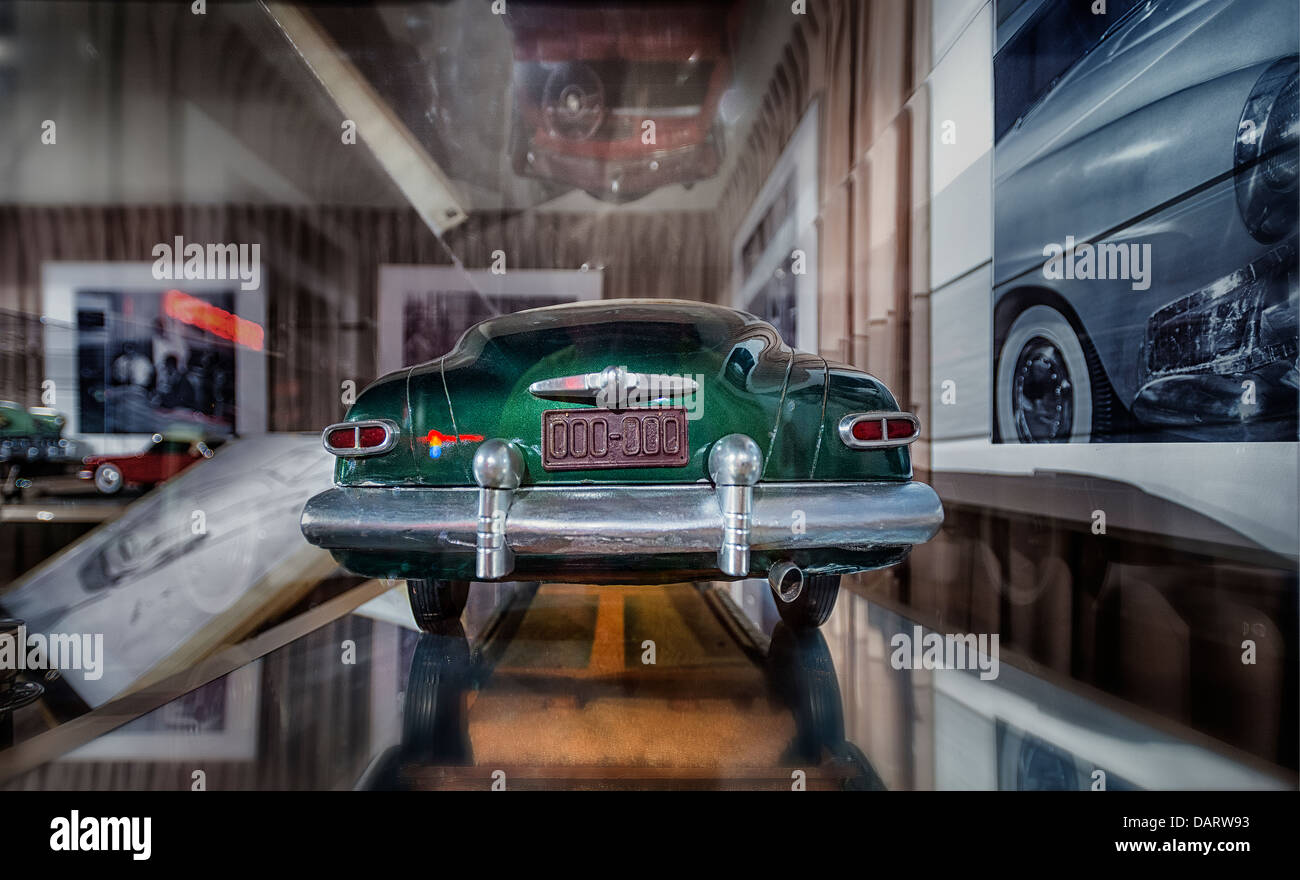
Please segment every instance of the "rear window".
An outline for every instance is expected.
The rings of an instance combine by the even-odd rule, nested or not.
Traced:
[[[730,347],[739,332],[759,319],[740,312],[702,305],[684,303],[671,307],[660,305],[584,305],[513,314],[478,326],[467,333],[458,347],[458,353],[472,356],[487,346],[507,353],[528,352],[534,357],[542,357],[559,350],[571,347],[601,351],[611,348],[641,347],[660,353],[687,353]]]

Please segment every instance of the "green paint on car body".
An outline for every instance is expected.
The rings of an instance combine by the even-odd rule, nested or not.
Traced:
[[[397,445],[384,455],[338,460],[335,477],[340,486],[472,486],[471,462],[478,442],[460,440],[443,444],[435,458],[425,441],[431,429],[446,435],[505,439],[517,445],[527,466],[524,484],[668,484],[707,481],[707,455],[714,441],[729,433],[745,433],[757,442],[764,455],[763,481],[907,481],[912,473],[906,447],[867,450],[849,449],[838,438],[838,421],[849,412],[897,410],[895,399],[880,381],[858,370],[785,346],[774,327],[748,314],[710,304],[659,300],[623,300],[581,303],[519,312],[486,321],[470,329],[444,358],[382,376],[362,392],[346,417],[350,421],[382,417],[397,422],[403,435]],[[683,375],[700,382],[697,398],[687,400],[689,457],[683,467],[634,467],[552,472],[542,468],[541,417],[545,410],[589,407],[582,403],[542,399],[528,392],[531,383],[555,377],[597,372],[613,365],[635,372]]]

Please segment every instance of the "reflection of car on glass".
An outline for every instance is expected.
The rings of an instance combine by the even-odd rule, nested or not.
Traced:
[[[730,41],[737,9],[699,7],[670,3],[631,4],[602,7],[578,4],[557,6],[519,2],[509,4],[506,20],[513,37],[514,117],[512,121],[512,164],[517,174],[569,183],[605,201],[621,202],[637,199],[660,187],[677,183],[689,185],[718,173],[722,152],[720,129],[715,125],[720,99],[730,79]]]
[[[1068,0],[1029,0],[1011,7],[1001,24],[995,70],[995,432],[1001,441],[1040,442],[1161,439],[1295,440],[1297,429],[1297,142],[1297,5],[1291,0],[1212,2],[1112,0],[1105,15],[1093,15]]]
[[[768,640],[719,589],[679,585],[639,591],[628,599],[625,615],[583,615],[611,588],[562,585],[542,588],[521,586],[491,614],[471,644],[458,621],[418,636],[406,681],[401,741],[368,765],[357,789],[445,790],[479,788],[486,762],[530,786],[617,789],[672,786],[699,789],[789,790],[793,769],[802,770],[806,790],[884,790],[884,783],[862,751],[846,736],[844,704],[830,650],[822,633],[777,622]],[[640,638],[648,609],[672,607],[691,639],[654,664],[625,665],[623,658],[597,650],[565,655],[565,646]],[[648,761],[625,742],[600,734],[627,725],[654,730],[660,750]],[[592,700],[550,699],[583,683],[616,679],[619,684]],[[541,664],[530,632],[563,632],[567,635],[547,643]],[[569,755],[577,753],[586,758],[576,769]],[[707,722],[709,736],[693,735]],[[466,618],[479,618],[471,606]]]
[[[223,441],[216,439],[202,441],[168,438],[156,433],[142,452],[117,455],[92,455],[85,458],[77,477],[93,482],[97,490],[104,494],[115,494],[128,485],[151,487],[167,480],[196,463],[211,457]]]
[[[771,326],[744,312],[690,301],[608,300],[522,311],[477,324],[443,358],[384,376],[362,392],[344,422],[326,428],[323,443],[338,459],[334,488],[310,499],[301,518],[304,535],[360,575],[407,578],[415,616],[424,626],[461,613],[469,580],[520,580],[601,583],[659,583],[768,576],[784,618],[796,625],[820,625],[831,612],[842,574],[893,565],[936,532],[943,518],[940,502],[930,487],[912,481],[909,451],[920,429],[880,381],[858,370],[789,348]]]

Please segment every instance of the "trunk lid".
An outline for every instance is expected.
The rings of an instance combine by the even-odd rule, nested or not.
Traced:
[[[620,483],[685,483],[707,479],[706,453],[716,439],[733,432],[748,434],[768,456],[793,352],[767,323],[739,312],[705,304],[656,301],[625,301],[616,306],[605,303],[585,303],[516,313],[473,327],[446,358],[412,370],[409,384],[418,479],[428,485],[473,484],[470,462],[481,439],[498,437],[515,443],[527,465],[526,484],[599,482]],[[629,406],[624,413],[641,413],[664,406],[681,406],[686,412],[686,465],[671,467],[660,466],[548,471],[542,466],[542,417],[547,410],[592,409],[599,404],[542,398],[530,392],[529,386],[539,381],[597,373],[609,367],[622,367],[630,372],[691,379],[698,388],[681,400],[652,402],[649,407]]]

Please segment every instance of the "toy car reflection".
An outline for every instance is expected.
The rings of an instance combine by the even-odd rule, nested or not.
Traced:
[[[407,578],[415,618],[424,628],[461,614],[470,580],[562,581],[610,584],[768,577],[784,618],[795,626],[821,625],[832,611],[842,574],[893,565],[936,532],[944,514],[932,488],[912,481],[908,446],[919,434],[918,420],[901,411],[883,383],[858,370],[789,348],[771,326],[744,312],[690,301],[609,300],[522,311],[476,324],[444,358],[384,376],[361,393],[344,422],[326,427],[323,444],[337,457],[335,488],[311,498],[302,515],[303,534],[353,571],[366,576]]]
[[[995,130],[995,429],[1004,442],[1054,442],[1143,439],[1143,435],[1223,441],[1297,439],[1298,331],[1297,230],[1300,106],[1297,90],[1297,7],[1293,0],[1238,0],[1228,3],[1112,2],[1106,15],[1079,15],[1076,4],[1064,0],[1024,2],[1006,26],[1020,25],[994,58],[997,87]],[[1065,251],[1064,260],[1045,264],[1049,246]]]
[[[719,128],[715,125],[720,99],[730,79],[730,35],[736,12],[671,4],[628,5],[598,8],[580,5],[556,6],[520,2],[509,4],[506,20],[514,38],[514,117],[512,121],[512,164],[517,174],[569,183],[604,201],[623,202],[637,199],[664,185],[693,183],[716,175],[723,154]]]
[[[210,458],[221,444],[221,439],[199,440],[166,437],[154,433],[147,448],[138,453],[115,455],[94,455],[86,457],[78,474],[79,479],[91,481],[99,492],[108,495],[116,494],[126,486],[152,487],[169,479],[197,462]]]
[[[820,631],[795,630],[779,622],[770,637],[762,687],[735,669],[667,668],[670,675],[690,676],[690,685],[668,678],[679,687],[671,700],[661,697],[662,690],[637,687],[633,678],[594,702],[602,716],[601,729],[608,729],[611,715],[629,725],[643,724],[661,710],[679,718],[710,704],[719,684],[736,696],[732,717],[714,720],[731,735],[726,739],[738,750],[724,767],[712,764],[708,741],[679,744],[677,767],[657,766],[656,784],[670,779],[675,788],[789,788],[792,768],[805,770],[807,790],[885,790],[884,782],[862,751],[846,737],[843,702],[832,655]],[[521,686],[531,696],[569,693],[586,668],[537,671],[520,681],[517,670],[502,669],[485,659],[491,644],[470,644],[458,621],[436,633],[422,633],[414,649],[406,684],[401,741],[376,759],[357,786],[370,790],[455,789],[479,785],[483,764],[476,765],[473,737],[475,715],[492,717],[492,704],[511,699]],[[646,784],[645,763],[630,766],[608,759],[599,763],[600,777],[566,778],[561,768],[529,766],[547,771],[522,784],[571,787],[638,788]],[[551,731],[523,730],[533,719],[527,712],[510,714],[512,728],[531,739],[570,734],[589,701],[561,701],[565,708],[546,712]],[[778,755],[772,755],[774,742],[789,728],[794,735]],[[763,729],[766,741],[755,741],[754,730]],[[704,767],[714,769],[714,778],[699,773]]]

